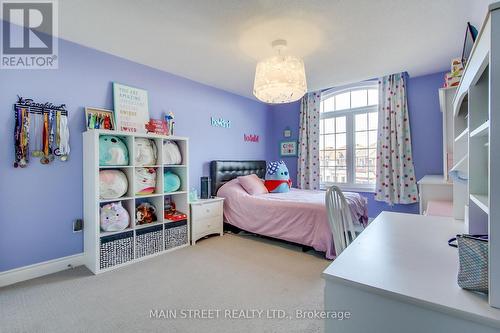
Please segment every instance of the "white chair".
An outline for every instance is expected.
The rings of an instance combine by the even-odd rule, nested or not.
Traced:
[[[333,236],[333,241],[337,257],[356,237],[356,235],[350,209],[345,197],[339,187],[333,186],[328,188],[326,194],[326,206],[328,219],[330,224]]]

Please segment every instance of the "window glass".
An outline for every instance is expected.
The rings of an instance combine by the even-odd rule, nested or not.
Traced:
[[[349,90],[343,90],[339,93],[329,93],[328,97],[323,99],[321,104],[320,135],[320,182],[325,185],[338,183],[353,186],[371,186],[375,183],[376,171],[378,115],[378,87],[376,83],[368,86],[365,81]]]
[[[361,90],[355,90],[351,92],[351,108],[366,107],[367,105],[367,92],[366,88]]]
[[[368,129],[368,117],[367,113],[362,113],[360,114],[356,114],[355,117],[355,130],[358,131],[364,131]]]
[[[335,96],[335,109],[336,111],[349,109],[350,107],[350,92],[345,92],[347,93],[342,93]]]
[[[335,111],[335,100],[334,95],[333,97],[325,99],[323,102],[323,112],[328,112]]]
[[[368,89],[368,105],[378,105],[378,89]]]

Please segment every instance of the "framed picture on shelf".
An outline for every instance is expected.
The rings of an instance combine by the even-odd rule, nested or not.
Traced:
[[[89,107],[85,107],[85,120],[87,129],[100,129],[115,130],[116,128],[115,123],[114,112],[111,110]]]
[[[146,133],[146,129],[145,125],[149,122],[149,114],[148,93],[146,90],[125,85],[119,83],[113,82],[113,98],[115,117],[117,130],[126,132],[137,133]]]
[[[280,156],[283,157],[292,157],[297,156],[297,145],[298,145],[297,141],[281,141],[280,144]]]

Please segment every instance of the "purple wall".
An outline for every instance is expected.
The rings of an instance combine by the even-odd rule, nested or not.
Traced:
[[[269,136],[270,147],[269,148],[270,155],[269,156],[271,160],[283,160],[286,164],[289,170],[291,179],[294,187],[297,185],[297,157],[279,157],[279,145],[281,141],[285,140],[289,141],[298,140],[299,134],[299,121],[300,101],[298,102],[285,104],[273,105],[270,114],[270,123],[272,127],[272,130]],[[283,132],[286,127],[290,128],[292,132],[292,136],[290,138],[286,138],[283,136]]]
[[[215,159],[265,159],[268,155],[267,136],[270,132],[268,106],[263,104],[114,56],[61,40],[59,46],[60,68],[56,70],[3,70],[0,76],[0,102],[5,119],[0,128],[0,136],[5,148],[0,150],[2,188],[0,195],[0,271],[2,271],[83,252],[83,233],[72,233],[72,220],[83,217],[82,196],[82,132],[84,128],[83,106],[112,108],[112,81],[144,88],[149,92],[151,118],[159,118],[163,111],[173,111],[176,116],[176,134],[190,137],[190,168],[191,186],[199,187],[199,177],[208,174],[208,161]],[[66,163],[56,162],[48,166],[43,166],[34,158],[27,169],[13,169],[13,117],[12,105],[16,100],[17,94],[43,102],[66,103],[70,115],[71,149],[70,161]],[[232,127],[228,129],[211,127],[209,121],[211,115],[232,120]],[[243,133],[260,135],[260,143],[243,142]]]
[[[438,88],[442,87],[444,73],[439,73],[412,78],[408,82],[408,99],[413,152],[413,156],[417,180],[428,174],[442,174],[442,115],[439,108]],[[293,138],[298,138],[300,102],[276,106],[272,106],[271,115],[273,134],[269,139],[279,142],[282,138],[282,132],[285,127],[291,127],[293,134]],[[374,201],[374,193],[361,193],[368,198],[369,212],[369,217],[375,217],[383,210],[410,213],[418,213],[419,209],[418,204],[390,206],[382,202]],[[294,185],[296,182],[297,158],[284,159],[294,178]],[[272,159],[279,159],[279,152],[269,156]]]

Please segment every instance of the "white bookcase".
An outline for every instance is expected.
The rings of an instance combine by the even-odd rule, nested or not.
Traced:
[[[154,256],[190,245],[188,188],[189,190],[188,147],[188,139],[184,137],[154,135],[150,134],[133,134],[125,132],[102,130],[87,130],[83,135],[84,211],[84,248],[86,259],[86,266],[95,274],[133,263]],[[157,161],[155,165],[148,166],[156,169],[156,188],[154,194],[142,195],[136,194],[135,183],[135,169],[142,166],[134,165],[135,158],[134,142],[137,138],[146,138],[154,141],[158,152]],[[103,135],[111,135],[119,137],[126,144],[129,154],[129,166],[99,166],[99,137]],[[100,199],[99,178],[99,171],[103,169],[117,169],[122,171],[126,174],[129,184],[127,194],[117,199],[106,200]],[[130,216],[130,224],[125,230],[114,232],[103,232],[100,227],[100,207],[107,203],[120,201]],[[157,213],[157,221],[149,224],[141,225],[136,225],[135,206],[145,201],[155,205]],[[163,149],[163,140],[171,140],[176,142],[182,154],[182,163],[178,165],[170,165],[164,164]],[[175,202],[177,210],[187,215],[187,220],[175,222],[164,219],[164,197],[169,197]],[[163,176],[166,169],[180,176],[181,186],[178,191],[165,194]]]
[[[500,152],[500,1],[490,5],[487,16],[476,41],[453,102],[455,143],[454,148],[454,170],[460,170],[468,175],[468,182],[454,184],[454,194],[459,193],[462,199],[454,203],[454,209],[464,211],[464,206],[469,205],[466,232],[475,234],[480,233],[489,234],[489,304],[500,308]]]

